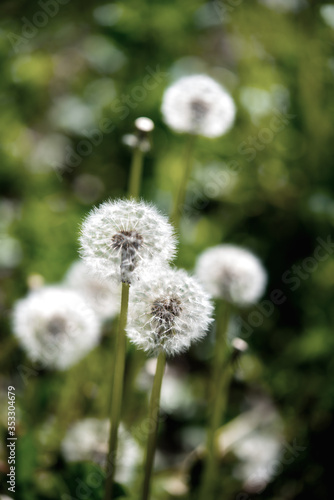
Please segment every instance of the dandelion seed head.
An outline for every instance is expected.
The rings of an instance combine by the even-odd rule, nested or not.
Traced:
[[[245,306],[257,302],[264,292],[267,281],[267,274],[260,260],[253,254],[249,251],[238,246],[223,244],[208,249],[199,256],[196,267],[196,274],[199,280],[212,295],[217,298],[222,298],[230,302],[241,306]]]
[[[155,355],[162,351],[171,356],[186,350],[190,347],[191,343],[204,337],[210,323],[213,308],[208,295],[197,281],[183,270],[177,270],[166,267],[158,269],[152,266],[144,271],[140,280],[131,289],[129,305],[128,322],[126,330],[130,340],[141,349]]]
[[[111,319],[118,315],[120,308],[120,286],[117,284],[103,279],[92,272],[84,262],[79,260],[73,263],[66,275],[64,281],[66,287],[78,291],[83,297],[101,320]]]
[[[64,370],[78,361],[98,344],[100,332],[100,325],[94,312],[88,305],[84,298],[76,292],[55,286],[48,286],[32,292],[25,298],[18,301],[14,307],[13,316],[13,332],[31,360],[41,362],[46,368]]]
[[[140,201],[130,200],[119,200],[117,201],[107,201],[91,212],[83,223],[81,233],[81,255],[85,263],[96,273],[104,278],[119,282],[131,283],[138,279],[141,269],[154,260],[167,262],[174,258],[176,247],[176,240],[173,229],[167,218],[159,213],[156,208],[149,204]]]
[[[224,88],[211,78],[205,75],[192,75],[180,79],[170,86],[165,92],[162,104],[162,112],[165,122],[173,129],[178,132],[187,132],[193,134],[197,134],[212,138],[220,136],[227,132],[233,124],[236,112],[234,102],[231,97]]]

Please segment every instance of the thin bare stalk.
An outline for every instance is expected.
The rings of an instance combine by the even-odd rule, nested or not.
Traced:
[[[171,214],[171,220],[175,228],[179,230],[180,221],[184,207],[184,204],[186,196],[187,187],[190,177],[192,168],[193,160],[193,153],[196,135],[189,135],[186,151],[185,161],[184,168],[182,173],[182,177],[178,192],[174,200],[173,206]]]
[[[126,345],[126,338],[125,329],[127,321],[127,317],[129,294],[129,283],[122,283],[121,306],[115,350],[113,367],[114,371],[113,380],[112,391],[110,423],[109,451],[107,463],[107,474],[105,495],[104,500],[112,500],[113,483],[115,474],[117,445],[118,429],[120,421],[122,404],[123,384],[125,363]]]
[[[149,417],[150,429],[152,425],[152,430],[149,432],[146,451],[145,471],[143,487],[141,499],[144,500],[149,500],[151,477],[152,473],[157,440],[158,424],[159,417],[160,397],[162,381],[165,369],[166,359],[164,352],[161,352],[158,357],[156,371],[154,379],[149,408]]]

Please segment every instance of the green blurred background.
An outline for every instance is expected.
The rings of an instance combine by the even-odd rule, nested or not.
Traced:
[[[71,491],[72,478],[88,473],[84,468],[73,471],[62,463],[58,445],[70,423],[86,416],[106,417],[109,381],[100,366],[108,366],[110,338],[106,333],[99,348],[65,374],[39,373],[25,384],[16,367],[30,365],[11,333],[10,318],[12,304],[27,293],[29,283],[37,273],[48,283],[59,282],[77,255],[79,222],[94,204],[126,194],[131,152],[122,142],[122,135],[133,132],[135,118],[148,115],[155,123],[151,149],[145,160],[142,196],[167,213],[180,178],[184,155],[185,137],[172,132],[163,122],[159,109],[164,89],[178,77],[192,73],[207,73],[226,87],[234,98],[238,109],[235,127],[223,137],[215,140],[199,139],[196,145],[193,173],[188,193],[185,216],[181,225],[178,264],[192,271],[197,255],[207,247],[226,241],[248,247],[261,257],[270,275],[265,300],[270,300],[271,291],[279,288],[287,299],[262,321],[249,338],[250,352],[244,359],[244,376],[233,381],[227,420],[237,416],[249,389],[269,394],[284,420],[287,441],[306,448],[262,493],[253,497],[267,499],[332,498],[331,466],[332,414],[334,403],[333,321],[334,257],[330,247],[322,261],[312,259],[320,237],[326,241],[333,233],[334,211],[333,129],[334,103],[334,13],[320,1],[249,0],[168,2],[141,0],[111,3],[66,1],[40,2],[3,0],[0,7],[0,103],[0,182],[1,437],[6,438],[7,385],[17,386],[18,453],[17,496],[19,500],[56,499]],[[204,424],[205,389],[211,350],[208,341],[206,357],[195,350],[173,363],[186,371],[201,404],[189,417],[169,414],[161,429],[161,447],[177,441],[182,428]],[[146,394],[138,390],[132,401],[126,402],[128,424],[146,414]],[[240,483],[227,480],[221,498],[243,500]],[[6,493],[6,449],[0,449],[1,492]],[[46,446],[40,443],[39,432],[47,423],[51,428]],[[162,491],[157,499],[187,498]],[[243,312],[244,322],[252,311]]]

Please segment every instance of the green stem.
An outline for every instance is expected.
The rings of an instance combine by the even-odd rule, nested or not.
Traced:
[[[171,220],[173,223],[175,228],[178,230],[183,210],[185,200],[186,196],[187,185],[190,177],[192,168],[193,152],[195,141],[196,135],[189,135],[188,142],[186,152],[185,163],[184,167],[183,174],[177,195],[175,198],[171,215]]]
[[[145,465],[145,473],[141,500],[148,500],[149,498],[150,484],[154,460],[154,458],[157,440],[158,422],[160,401],[161,386],[166,362],[166,358],[164,352],[161,352],[158,357],[156,371],[154,379],[149,408],[149,422],[151,430],[148,436]]]
[[[129,284],[122,282],[121,307],[114,357],[114,371],[112,391],[111,409],[111,413],[110,417],[111,421],[109,444],[109,451],[107,467],[107,477],[106,481],[105,500],[111,500],[112,496],[113,484],[115,473],[118,429],[120,421],[122,402],[123,384],[125,363],[126,345],[126,338],[125,329],[127,321],[127,317],[129,294]]]
[[[143,157],[144,157],[143,153],[139,147],[135,147],[133,151],[132,164],[131,163],[130,178],[128,192],[128,196],[131,197],[138,198],[140,193],[140,189],[142,173],[143,165]]]
[[[212,379],[214,392],[214,395],[210,409],[210,414],[209,427],[207,437],[207,454],[205,462],[199,498],[203,498],[210,500],[213,493],[213,487],[217,469],[217,457],[216,434],[221,424],[226,406],[228,390],[232,372],[231,369],[230,358],[227,352],[226,336],[228,328],[231,311],[231,305],[225,301],[219,304],[217,313],[216,334],[216,344],[215,353],[213,361],[213,375]]]

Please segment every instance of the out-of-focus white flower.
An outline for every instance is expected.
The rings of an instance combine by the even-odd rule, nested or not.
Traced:
[[[246,397],[251,408],[239,415],[220,429],[217,442],[219,452],[222,457],[232,451],[241,462],[236,465],[233,470],[234,475],[243,481],[243,490],[254,493],[260,493],[276,474],[282,471],[280,460],[285,445],[284,424],[278,412],[270,398],[262,394],[254,394]]]
[[[243,488],[250,492],[261,492],[277,473],[279,469],[276,465],[280,465],[279,461],[282,455],[283,445],[277,434],[261,431],[256,431],[242,439],[234,445],[233,450],[235,454],[242,462],[235,468],[234,473],[238,478],[244,481]]]
[[[241,306],[254,303],[262,296],[267,282],[267,274],[261,262],[257,257],[247,250],[234,245],[222,244],[208,249],[199,256],[196,267],[196,274],[199,280],[214,297],[223,299]]]
[[[93,111],[90,106],[89,106],[76,96],[67,95],[58,98],[51,109],[50,114],[50,118],[54,125],[64,130],[81,134],[83,129],[91,129],[95,127],[95,119]]]
[[[180,79],[166,90],[163,98],[162,107],[162,111],[165,122],[173,129],[178,132],[187,132],[191,134],[197,134],[212,138],[220,136],[229,130],[233,124],[236,112],[234,102],[230,95],[216,81],[205,75],[192,75]]]
[[[195,392],[187,376],[171,366],[167,365],[164,375],[163,384],[161,389],[160,406],[163,411],[179,415],[192,415],[196,410],[196,406],[198,402],[198,396]],[[156,370],[157,362],[157,358],[150,358],[146,361],[144,369],[139,374],[136,380],[137,387],[141,390],[149,393],[152,387],[153,380]]]
[[[66,286],[80,293],[96,313],[102,320],[114,318],[119,312],[120,306],[120,291],[119,286],[109,281],[103,280],[95,275],[82,261],[77,261],[72,264],[65,277],[65,282]]]
[[[305,0],[259,0],[259,4],[260,3],[271,9],[276,10],[276,11],[285,13],[286,12],[296,12],[302,9],[307,6],[307,1]]]
[[[6,234],[0,234],[0,268],[13,268],[17,266],[20,261],[22,257],[22,251],[20,241]]]
[[[286,111],[289,107],[290,103],[290,94],[288,89],[282,85],[278,84],[273,85],[267,90],[260,88],[246,86],[241,88],[240,93],[240,102],[249,113],[254,123],[257,125],[262,118],[269,115],[276,110]]]
[[[140,273],[140,269],[153,260],[164,262],[171,260],[175,256],[176,240],[172,227],[167,218],[159,213],[155,207],[146,203],[132,200],[118,200],[116,201],[107,201],[91,212],[83,223],[81,233],[81,256],[88,266],[101,277],[119,282],[133,282]]]
[[[176,270],[168,268],[157,269],[152,267],[144,272],[140,280],[133,287],[130,295],[128,321],[126,331],[130,340],[141,349],[156,355],[163,350],[168,355],[174,355],[186,350],[192,342],[201,339],[205,334],[210,323],[213,308],[206,293],[194,278],[189,276],[184,270]]]
[[[122,13],[122,6],[111,3],[108,3],[103,5],[96,7],[93,12],[94,19],[98,22],[97,23],[103,26],[112,26],[117,23]]]
[[[325,23],[333,29],[334,29],[334,5],[332,4],[325,4],[320,7],[320,13]]]
[[[102,35],[92,35],[84,38],[82,45],[82,54],[91,66],[93,68],[103,74],[111,74],[119,70],[126,63],[127,59],[124,53],[115,46],[111,41],[110,37]]]
[[[93,461],[104,467],[108,451],[108,446],[110,427],[110,420],[101,420],[94,418],[87,418],[74,424],[67,432],[62,442],[62,451],[65,458],[68,462],[83,461]],[[139,446],[121,424],[119,428],[118,441],[118,449],[116,463],[116,480],[123,483],[127,483],[131,481],[141,458],[141,452]]]
[[[192,190],[195,194],[199,193],[199,203],[203,202],[201,198],[217,199],[223,196],[229,195],[235,186],[237,179],[236,173],[229,169],[227,165],[222,162],[218,163],[213,163],[205,166],[201,165],[195,169],[189,190]]]
[[[100,325],[94,312],[83,298],[76,292],[53,286],[49,286],[30,293],[27,297],[17,302],[13,312],[13,332],[31,359],[42,363],[45,367],[63,370],[69,367],[78,361],[98,344],[100,332]]]
[[[196,404],[197,400],[196,396],[193,392],[188,380],[178,374],[167,368],[161,390],[161,395],[160,406],[163,411],[179,415],[192,414],[196,408]]]

